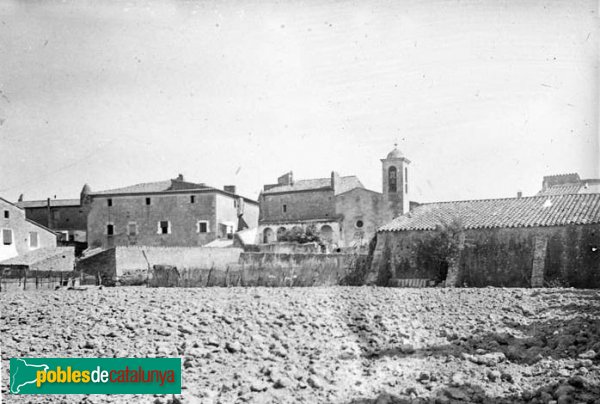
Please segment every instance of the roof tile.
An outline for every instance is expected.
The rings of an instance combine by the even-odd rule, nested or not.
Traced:
[[[478,200],[433,203],[423,204],[406,214],[398,217],[389,223],[381,227],[379,231],[435,230],[436,226],[450,222],[454,219],[460,220],[465,229],[492,228],[535,227],[558,226],[572,224],[583,224],[600,223],[600,194],[565,194],[559,195],[516,198]]]

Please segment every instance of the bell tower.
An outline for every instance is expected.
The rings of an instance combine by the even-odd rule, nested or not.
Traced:
[[[384,211],[383,215],[386,222],[409,211],[409,197],[410,185],[408,181],[409,177],[409,167],[410,162],[395,145],[393,150],[389,152],[385,159],[381,159],[382,165],[382,180],[383,202]]]

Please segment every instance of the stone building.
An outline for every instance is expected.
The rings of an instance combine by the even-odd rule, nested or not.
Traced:
[[[0,262],[16,257],[25,255],[39,249],[57,248],[57,235],[53,231],[26,218],[25,211],[13,204],[0,197]]]
[[[279,177],[276,184],[265,185],[259,198],[260,208],[259,226],[256,243],[270,243],[277,242],[285,232],[295,228],[299,229],[314,226],[322,238],[333,250],[337,248],[363,246],[369,242],[380,225],[409,210],[409,201],[408,166],[411,162],[396,147],[382,160],[382,193],[365,188],[357,176],[341,176],[333,171],[329,178],[294,180],[292,171]]]
[[[379,228],[372,266],[373,280],[377,277],[381,283],[401,284],[417,279],[454,286],[477,286],[538,287],[546,285],[556,285],[591,288],[600,287],[600,194],[557,194],[528,197],[432,203],[423,204]]]
[[[543,177],[542,188],[537,195],[548,195],[584,193],[600,193],[600,179],[581,179],[579,175],[575,173],[565,174],[547,176]]]
[[[223,190],[200,184],[186,182],[181,175],[175,179],[157,182],[139,184],[122,188],[97,192],[92,192],[89,186],[85,185],[81,195],[81,205],[87,213],[87,234],[89,248],[100,247],[104,249],[119,246],[202,246],[215,240],[231,238],[236,231],[257,226],[258,216],[258,203],[253,200],[237,195],[235,186],[225,186]]]
[[[27,201],[19,200],[16,204],[19,208],[24,209],[26,218],[59,233],[60,240],[65,244],[86,244],[87,220],[87,213],[81,205],[79,199],[49,199],[43,200]]]

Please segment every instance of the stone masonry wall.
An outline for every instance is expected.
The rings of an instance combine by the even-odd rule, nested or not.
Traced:
[[[333,190],[329,189],[323,190],[312,190],[304,192],[299,192],[276,194],[271,195],[267,194],[262,196],[260,202],[260,221],[282,221],[307,220],[320,218],[335,217],[335,203]],[[287,208],[284,213],[282,207],[285,204]]]
[[[378,227],[383,224],[382,219],[382,195],[362,188],[357,188],[343,194],[336,196],[336,212],[343,217],[342,226],[342,233],[343,245],[348,247],[368,244],[371,239],[375,234]],[[357,224],[358,220],[362,221],[363,226],[358,228]]]
[[[216,199],[214,193],[196,193],[194,203],[191,203],[191,194],[116,196],[112,196],[112,206],[108,206],[107,197],[93,197],[88,218],[88,244],[93,248],[97,247],[108,248],[115,246],[132,246],[136,245],[153,246],[201,246],[216,239],[217,231],[217,216]],[[161,221],[170,221],[170,234],[159,234],[157,224]],[[209,221],[209,231],[205,233],[198,233],[196,223],[201,220]],[[128,225],[131,221],[137,224],[137,235],[132,236],[128,234]],[[114,236],[106,235],[108,222],[114,224]],[[146,206],[145,197],[151,198],[151,204]]]
[[[465,285],[478,287],[489,286],[530,287],[534,262],[535,241],[540,239],[547,240],[545,257],[543,261],[538,258],[537,262],[543,262],[543,283],[577,287],[600,287],[600,225],[581,225],[575,226],[532,228],[465,230],[465,244],[459,258],[459,271],[456,281],[457,286]],[[433,262],[421,253],[420,247],[425,241],[434,236],[434,231],[413,231],[411,232],[383,232],[378,234],[378,241],[373,260],[372,271],[379,273],[389,271],[391,276],[397,278],[420,278],[439,279],[442,268],[439,262]]]

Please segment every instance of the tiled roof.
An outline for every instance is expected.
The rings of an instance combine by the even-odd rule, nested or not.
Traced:
[[[587,193],[600,193],[600,180],[596,179],[586,179],[576,183],[572,183],[553,185],[546,188],[538,192],[538,196],[558,195],[563,194],[574,194],[578,193],[582,194]]]
[[[165,192],[199,191],[206,192],[216,192],[221,194],[243,198],[245,202],[257,205],[259,204],[254,200],[237,194],[233,194],[229,192],[209,186],[203,183],[195,183],[187,182],[174,179],[176,180],[170,180],[146,183],[142,183],[126,187],[96,192],[91,192],[90,195],[95,196],[121,195],[140,194],[147,194]]]
[[[567,195],[525,197],[521,198],[495,199],[431,203],[420,205],[410,212],[393,220],[378,230],[383,231],[435,230],[436,226],[445,223],[450,223],[454,219],[458,219],[465,229],[492,228],[533,227],[558,226],[572,224],[583,224],[600,223],[600,194],[571,194]]]
[[[263,194],[268,194],[285,192],[304,191],[325,188],[331,186],[331,178],[318,178],[316,179],[308,179],[295,181],[292,185],[279,185],[264,191]],[[356,176],[346,176],[340,177],[340,181],[335,192],[336,195],[358,187],[363,188],[364,186]]]
[[[28,266],[45,259],[59,255],[74,255],[74,247],[49,247],[47,248],[40,248],[0,262],[0,266],[7,265],[23,265]]]
[[[144,193],[158,192],[167,191],[171,189],[172,184],[172,180],[165,180],[167,181],[162,181],[137,184],[121,188],[95,192],[92,192],[93,195],[114,194]]]
[[[50,206],[53,207],[76,206],[80,206],[80,199],[50,199]],[[22,201],[15,203],[18,207],[23,209],[28,208],[39,208],[47,206],[47,200],[36,200],[34,201]]]

